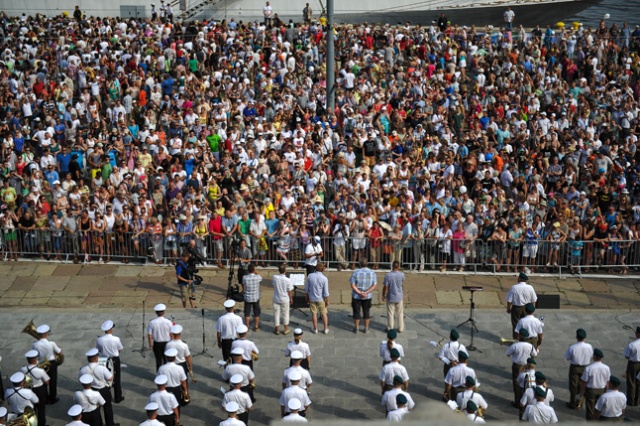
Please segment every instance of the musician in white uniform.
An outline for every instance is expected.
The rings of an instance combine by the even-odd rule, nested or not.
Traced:
[[[300,416],[306,417],[306,411],[311,403],[311,402],[306,391],[298,386],[302,377],[299,372],[295,371],[290,373],[289,380],[291,382],[291,386],[283,390],[280,397],[281,415],[283,417],[290,412],[288,405],[288,401],[294,398],[300,399],[303,407],[299,412]]]
[[[458,341],[459,337],[459,331],[453,328],[450,332],[450,341],[444,344],[441,349],[438,358],[444,363],[443,370],[443,375],[445,378],[449,370],[459,362],[458,357],[458,353],[461,351],[466,353],[467,351],[465,346]]]
[[[232,345],[237,336],[237,330],[239,326],[245,324],[242,318],[234,313],[234,309],[236,302],[233,300],[228,300],[224,302],[226,313],[219,318],[216,325],[217,339],[218,346],[222,351],[223,360],[226,361],[230,358]]]
[[[21,370],[31,381],[31,390],[35,393],[39,400],[35,407],[38,421],[38,426],[45,426],[46,424],[47,385],[49,384],[50,378],[45,371],[37,366],[39,356],[38,351],[32,349],[25,354],[27,361],[27,365],[22,367]]]
[[[87,423],[83,422],[82,407],[76,403],[75,405],[71,406],[67,412],[67,416],[71,417],[72,421],[66,424],[65,426],[89,426]]]
[[[396,397],[396,402],[397,408],[394,410],[387,413],[386,420],[392,422],[399,422],[403,420],[403,419],[409,411],[406,405],[407,404],[407,400],[406,396],[402,394],[398,394]]]
[[[120,338],[113,335],[113,329],[116,327],[112,320],[107,320],[102,324],[101,328],[104,333],[104,335],[98,338],[96,342],[96,347],[99,351],[101,357],[111,358],[113,365],[113,377],[114,399],[115,403],[119,403],[125,399],[122,394],[121,377],[121,367],[120,352],[124,349],[122,344]]]
[[[35,393],[29,389],[23,388],[25,379],[25,375],[21,372],[17,372],[10,377],[10,380],[13,386],[5,391],[4,399],[9,403],[9,412],[14,416],[22,416],[26,407],[34,408],[35,404],[39,404],[39,400]]]
[[[404,353],[402,345],[394,341],[397,337],[397,332],[394,328],[387,331],[387,339],[380,344],[379,353],[383,360],[383,366],[391,362],[390,352],[393,348],[397,349],[400,355],[400,359],[404,357]]]
[[[284,353],[286,357],[290,357],[294,351],[298,351],[303,354],[303,358],[301,364],[301,366],[307,370],[311,369],[310,368],[310,361],[311,353],[309,345],[306,342],[302,341],[303,330],[300,328],[296,328],[294,331],[294,341],[288,343]],[[293,365],[292,359],[290,362],[290,366]]]
[[[288,378],[289,374],[293,371],[299,371],[302,377],[299,386],[304,389],[310,394],[310,387],[312,383],[312,379],[308,370],[304,369],[301,365],[303,354],[299,351],[295,351],[291,354],[291,358],[293,365],[288,368],[284,370],[282,381],[282,388],[284,389],[289,386],[290,386],[290,382]]]
[[[577,408],[577,404],[580,385],[580,379],[585,369],[590,362],[593,356],[593,346],[585,342],[587,335],[586,331],[580,328],[576,330],[576,336],[577,342],[569,346],[565,354],[565,360],[570,361],[569,378],[570,401],[565,404],[570,408],[574,409]]]
[[[251,340],[247,339],[248,328],[245,324],[237,327],[237,339],[232,342],[231,350],[232,349],[239,347],[243,349],[243,358],[242,363],[249,366],[253,371],[253,358],[259,355],[259,350],[256,344]],[[238,417],[241,421],[242,419],[238,414]]]
[[[179,403],[174,394],[167,391],[166,387],[168,380],[167,376],[163,374],[160,374],[155,377],[154,382],[157,386],[157,390],[148,397],[147,404],[156,403],[158,406],[158,420],[168,426],[180,425],[180,418]]]
[[[54,404],[59,401],[57,394],[57,373],[58,365],[56,361],[56,355],[62,354],[62,351],[55,342],[47,340],[51,329],[48,325],[41,325],[36,330],[41,340],[34,342],[32,348],[38,351],[39,355],[39,362],[50,361],[50,367],[48,373],[50,379],[48,389],[48,404]]]
[[[519,341],[514,343],[507,348],[506,352],[506,356],[511,358],[512,362],[511,370],[512,384],[514,398],[512,402],[512,406],[519,407],[519,400],[521,396],[518,384],[517,379],[521,371],[526,364],[528,359],[538,356],[538,352],[532,344],[526,341],[529,339],[529,331],[525,328],[521,328],[518,333]]]
[[[299,410],[302,408],[302,404],[300,400],[296,398],[293,398],[288,401],[289,414],[282,418],[281,421],[286,422],[309,422],[305,417],[303,417],[299,414]]]
[[[617,376],[610,376],[608,389],[598,400],[595,406],[596,414],[596,418],[601,421],[622,421],[627,402],[627,398],[624,393],[620,392],[618,389],[622,381]]]
[[[174,394],[181,407],[185,405],[185,399],[187,399],[189,395],[187,381],[187,377],[183,367],[176,364],[177,351],[174,347],[170,349],[166,349],[164,354],[167,362],[159,368],[158,373],[167,376],[168,381],[166,385],[167,391]]]
[[[225,409],[228,414],[228,418],[225,420],[219,423],[219,426],[246,426],[244,422],[240,421],[237,417],[237,412],[239,408],[238,404],[234,401],[230,401],[225,407]]]
[[[172,340],[166,344],[166,349],[174,349],[177,351],[176,360],[175,362],[184,369],[186,375],[193,371],[192,361],[190,351],[188,346],[185,342],[181,340],[181,335],[183,331],[183,327],[178,324],[171,327],[171,334]]]
[[[404,379],[400,376],[394,376],[393,381],[393,389],[387,391],[383,394],[381,403],[385,408],[387,413],[394,410],[398,408],[396,402],[396,396],[399,394],[403,394],[407,399],[407,409],[411,410],[415,407],[415,403],[409,393],[402,390],[402,388],[404,385]]]
[[[483,417],[480,416],[478,412],[478,408],[477,404],[473,401],[468,401],[464,408],[460,408],[465,414],[468,420],[475,423],[486,423]]]
[[[552,407],[544,403],[548,392],[543,387],[536,387],[534,391],[536,398],[536,404],[528,405],[525,410],[522,416],[522,420],[532,423],[544,424],[553,423],[557,423],[558,421],[555,411]]]
[[[145,405],[145,409],[147,417],[147,420],[139,424],[139,426],[162,426],[165,424],[158,420],[158,412],[159,406],[156,402],[152,402]]]
[[[237,412],[237,417],[247,425],[249,424],[249,413],[251,410],[253,404],[249,395],[241,390],[243,378],[240,374],[235,374],[230,378],[231,390],[226,392],[222,400],[222,406],[225,407],[227,403],[234,401],[238,404],[239,408]]]
[[[537,350],[543,341],[543,323],[537,318],[534,315],[536,308],[531,302],[525,305],[526,315],[519,320],[514,330],[517,334],[523,328],[527,329],[529,336],[528,342],[534,345]]]
[[[546,376],[540,371],[535,371],[535,385],[537,386],[527,388],[524,393],[520,401],[520,408],[521,416],[524,411],[528,405],[536,405],[535,388],[540,387],[546,390],[547,395],[543,401],[545,404],[550,405],[555,399],[553,391],[547,386],[546,380]]]
[[[164,362],[164,353],[166,348],[166,344],[170,341],[170,330],[172,326],[172,322],[168,319],[164,317],[166,309],[165,304],[157,304],[154,308],[157,317],[149,322],[147,329],[149,347],[153,349],[156,363],[156,372]]]
[[[91,389],[94,379],[91,374],[84,374],[78,379],[83,386],[83,390],[74,392],[74,401],[81,407],[82,413],[82,420],[90,426],[102,426],[102,420],[100,412],[100,408],[104,405],[106,401],[98,391]]]
[[[227,365],[222,375],[222,379],[228,383],[232,375],[239,374],[243,377],[242,385],[241,389],[249,394],[253,403],[255,399],[253,394],[255,375],[249,366],[242,364],[242,361],[244,350],[238,347],[232,350],[231,356],[232,360],[232,364]]]
[[[456,400],[457,398],[457,394],[464,391],[465,389],[464,385],[468,376],[472,377],[477,382],[478,382],[475,370],[467,366],[468,358],[468,353],[461,351],[458,354],[459,361],[457,365],[451,368],[448,372],[444,380],[445,384],[445,388],[443,396],[443,401]]]
[[[456,398],[456,402],[460,410],[465,410],[469,401],[473,402],[477,407],[481,407],[483,411],[487,411],[488,405],[482,395],[476,392],[476,382],[474,378],[468,375],[465,379],[465,391],[458,393]]]
[[[8,410],[4,407],[0,407],[0,426],[1,426],[5,425],[6,419],[8,412]]]
[[[635,379],[640,373],[640,326],[636,328],[635,334],[636,338],[627,345],[624,351],[624,355],[627,360],[626,375],[626,387],[627,405],[632,406],[637,406],[640,401],[640,387]]]
[[[105,366],[98,364],[98,360],[99,352],[97,348],[93,348],[85,353],[88,363],[79,370],[78,379],[87,373],[93,377],[93,382],[91,388],[101,394],[105,401],[103,407],[102,405],[106,426],[120,426],[114,423],[114,419],[112,401],[112,397],[110,389],[113,379],[113,375]]]
[[[405,367],[399,363],[400,354],[398,350],[394,348],[390,352],[391,362],[383,366],[379,376],[381,387],[381,394],[393,388],[393,380],[395,376],[399,376],[403,378],[404,386],[404,390],[408,390],[409,380],[409,376]]]
[[[593,358],[593,362],[586,367],[580,379],[580,395],[585,397],[585,402],[586,420],[595,420],[595,405],[599,397],[604,394],[610,377],[610,368],[601,361],[604,356],[600,349],[594,349]]]
[[[519,320],[526,315],[525,306],[528,303],[536,304],[537,300],[537,296],[535,290],[531,285],[527,283],[528,277],[524,272],[520,272],[518,278],[518,283],[512,286],[506,296],[507,306],[507,311],[511,316],[511,328],[515,329]],[[513,335],[514,339],[518,337],[514,330]]]

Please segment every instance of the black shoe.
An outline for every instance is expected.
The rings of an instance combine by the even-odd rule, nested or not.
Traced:
[[[115,403],[119,403],[123,401],[124,401],[125,397],[123,397],[119,399],[115,399]]]

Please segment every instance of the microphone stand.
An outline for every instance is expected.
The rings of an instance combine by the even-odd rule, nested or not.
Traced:
[[[199,353],[194,355],[194,357],[201,355],[208,357],[213,359],[215,357],[209,353],[206,346],[206,342],[205,323],[205,310],[201,308],[202,324],[202,351]]]
[[[143,299],[142,304],[143,314],[142,318],[142,322],[141,327],[142,325],[142,345],[140,349],[133,350],[132,352],[139,352],[142,356],[144,358],[146,358],[145,350],[146,352],[145,343],[145,320],[146,322],[145,315],[145,302]]]

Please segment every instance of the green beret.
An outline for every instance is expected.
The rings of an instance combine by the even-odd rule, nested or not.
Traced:
[[[527,338],[529,337],[529,333],[527,329],[523,328],[522,327],[519,331],[520,336],[525,337],[523,338]]]
[[[547,390],[544,388],[539,386],[535,388],[535,391],[534,391],[537,396],[546,397],[547,395]]]
[[[546,376],[541,372],[537,371],[536,370],[535,375],[536,380],[544,381],[546,380]]]
[[[527,364],[536,365],[537,363],[535,359],[533,358],[527,358]]]
[[[535,312],[535,306],[531,303],[527,303],[525,306],[525,310],[528,314],[529,313]]]
[[[399,358],[400,356],[399,352],[396,348],[392,348],[390,352],[390,357],[393,358]]]
[[[576,336],[580,339],[585,339],[587,336],[587,334],[585,330],[581,328],[578,328],[576,332]]]
[[[399,405],[403,405],[407,404],[407,398],[404,394],[400,393],[396,395],[396,403]]]
[[[465,381],[465,385],[466,387],[475,386],[476,384],[476,383],[475,379],[471,376],[466,376]]]
[[[397,375],[395,375],[393,379],[393,382],[399,384],[403,384],[404,382],[403,378],[401,376]]]
[[[469,400],[467,403],[466,410],[474,412],[478,410],[478,408],[474,401]]]
[[[620,385],[621,384],[621,380],[618,377],[614,376],[610,376],[609,381],[612,386],[616,387]]]
[[[523,272],[520,272],[518,276],[518,279],[522,281],[527,281],[529,279],[527,275]]]
[[[450,333],[450,339],[455,340],[459,339],[459,333],[457,329],[452,329]]]
[[[636,329],[636,334],[640,334],[640,327],[639,325]]]
[[[389,329],[387,333],[387,338],[393,340],[397,338],[397,331],[394,329]]]
[[[594,357],[596,357],[603,358],[604,356],[603,352],[599,349],[594,349]]]
[[[466,360],[470,357],[469,356],[466,352],[462,351],[459,351],[458,354],[458,358],[461,360]]]

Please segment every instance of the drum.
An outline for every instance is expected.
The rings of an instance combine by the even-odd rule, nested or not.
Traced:
[[[114,370],[113,361],[110,357],[102,357],[102,356],[98,358],[98,365],[102,366],[106,368],[111,372],[113,373]]]

